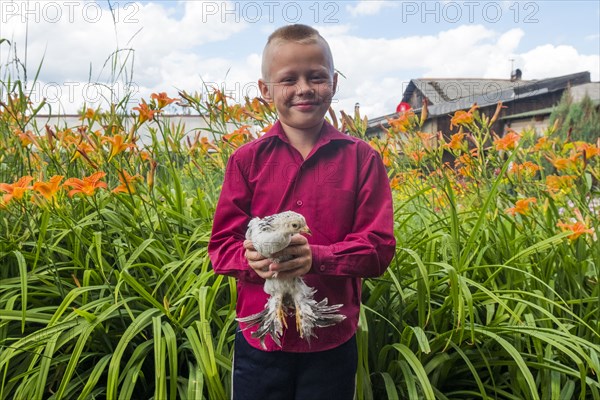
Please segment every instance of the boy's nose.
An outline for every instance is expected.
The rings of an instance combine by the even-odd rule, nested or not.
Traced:
[[[308,80],[304,79],[299,79],[297,85],[297,94],[300,95],[314,94],[314,89]]]

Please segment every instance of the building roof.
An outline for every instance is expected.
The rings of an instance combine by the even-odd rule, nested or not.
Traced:
[[[482,95],[491,91],[495,91],[509,89],[519,84],[526,83],[530,81],[513,81],[505,79],[441,79],[423,78],[419,79],[412,79],[404,92],[402,102],[409,102],[415,91],[418,91],[420,96],[427,98],[429,106],[442,103],[453,102],[459,99],[472,98]]]
[[[438,116],[447,115],[459,110],[469,109],[475,102],[480,107],[495,105],[500,101],[504,103],[530,98],[560,90],[582,86],[590,83],[590,73],[586,71],[557,77],[528,81],[519,80],[515,81],[506,80],[474,79],[413,79],[404,92],[403,101],[410,100],[415,92],[428,99],[428,112],[429,118]],[[387,119],[398,117],[396,112],[369,120],[368,127],[373,128],[387,123]],[[596,93],[593,86],[585,86],[589,96],[593,98]],[[421,107],[413,109],[416,114],[420,113]],[[467,94],[459,98],[458,93]],[[454,98],[450,96],[454,93]]]

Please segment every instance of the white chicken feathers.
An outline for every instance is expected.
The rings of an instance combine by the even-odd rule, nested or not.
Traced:
[[[264,290],[270,296],[263,311],[246,317],[237,318],[238,322],[247,323],[246,329],[258,325],[258,329],[251,336],[260,339],[262,347],[268,334],[277,345],[281,346],[281,338],[283,334],[283,327],[287,328],[286,316],[291,310],[295,310],[296,328],[301,338],[310,341],[310,337],[315,337],[314,328],[331,326],[346,319],[344,315],[336,313],[343,304],[329,305],[327,297],[319,302],[313,299],[316,290],[306,285],[302,278],[280,279],[275,276],[265,281]],[[250,240],[257,252],[276,263],[286,259],[273,259],[272,255],[284,249],[290,244],[292,236],[299,233],[310,233],[304,217],[294,211],[288,211],[262,218],[255,218],[250,221],[246,234],[246,239]]]

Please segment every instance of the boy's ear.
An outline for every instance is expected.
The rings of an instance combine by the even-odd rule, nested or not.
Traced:
[[[333,76],[333,80],[332,93],[335,95],[337,91],[338,74],[336,71]]]
[[[271,102],[272,101],[271,90],[270,85],[262,79],[259,79],[258,82],[260,92],[263,99],[267,101],[267,102]]]

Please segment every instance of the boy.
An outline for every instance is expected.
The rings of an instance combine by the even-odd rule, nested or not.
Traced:
[[[262,77],[258,82],[263,99],[274,103],[279,119],[264,136],[239,148],[230,158],[215,215],[212,235],[208,249],[215,272],[236,277],[238,290],[237,315],[243,317],[262,311],[268,296],[263,290],[264,281],[276,273],[279,280],[303,275],[306,284],[316,289],[315,301],[327,297],[330,304],[344,304],[338,312],[346,316],[345,321],[330,327],[317,329],[310,343],[298,336],[293,319],[289,319],[279,347],[267,336],[266,352],[251,334],[257,328],[237,331],[235,344],[232,393],[234,399],[352,399],[354,395],[357,354],[355,337],[360,307],[362,278],[380,276],[391,262],[395,247],[392,203],[388,178],[379,155],[365,142],[339,132],[324,119],[336,89],[337,79],[329,46],[316,30],[304,25],[291,25],[280,28],[271,34],[263,52]],[[256,252],[251,242],[244,240],[245,231],[252,217],[262,217],[292,209],[304,216],[313,234],[309,239],[297,234],[283,252],[294,257],[288,261],[274,264]]]

